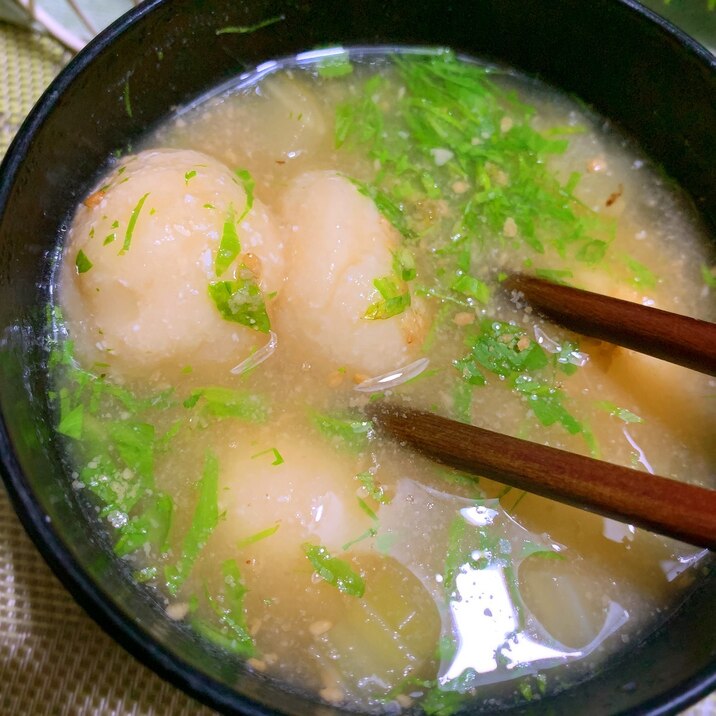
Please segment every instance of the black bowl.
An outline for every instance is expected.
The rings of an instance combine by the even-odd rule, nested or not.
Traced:
[[[46,92],[25,123],[7,155],[0,173],[0,405],[2,412],[0,431],[3,476],[22,522],[49,563],[73,595],[116,640],[162,676],[208,704],[228,712],[329,713],[335,711],[246,672],[240,663],[204,644],[181,625],[169,620],[155,596],[129,579],[125,564],[116,558],[80,498],[73,491],[51,423],[44,337],[50,276],[58,242],[76,203],[87,191],[111,152],[124,149],[176,107],[259,62],[328,43],[351,45],[440,45],[514,66],[580,97],[637,139],[641,146],[690,194],[709,227],[716,227],[716,59],[697,44],[631,0],[341,0],[211,0],[152,0],[116,22],[73,61]],[[590,680],[528,707],[531,713],[673,713],[716,688],[716,580],[711,573],[665,625]],[[217,27],[248,26],[278,15],[281,21],[250,33],[216,35]]]

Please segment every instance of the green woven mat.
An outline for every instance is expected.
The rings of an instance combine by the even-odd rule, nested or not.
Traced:
[[[136,661],[116,644],[80,609],[51,572],[24,532],[9,502],[4,488],[0,487],[0,716],[44,715],[71,716],[109,714],[139,716],[152,716],[160,714],[209,716],[213,713],[163,681]],[[49,39],[0,23],[0,79],[0,126],[0,156],[4,153],[23,119],[41,93],[70,57]],[[688,716],[716,716],[716,695],[687,711]]]

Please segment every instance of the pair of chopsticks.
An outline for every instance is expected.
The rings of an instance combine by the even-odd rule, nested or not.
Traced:
[[[378,426],[400,441],[449,466],[488,478],[696,545],[716,551],[716,491],[639,471],[461,423],[426,412],[378,403],[371,407],[371,415]],[[623,346],[711,375],[716,375],[716,324],[522,275],[512,275],[502,285],[547,318],[573,331]]]

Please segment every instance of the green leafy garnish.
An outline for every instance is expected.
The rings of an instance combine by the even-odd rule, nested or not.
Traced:
[[[150,193],[145,193],[139,200],[137,204],[132,210],[125,234],[123,245],[118,255],[123,255],[129,250],[131,243],[134,231],[139,215],[146,200]]]
[[[464,381],[471,386],[482,386],[486,381],[483,371],[492,373],[507,381],[514,391],[523,397],[539,422],[545,426],[560,424],[571,434],[581,433],[593,449],[593,435],[564,407],[568,396],[555,384],[554,376],[550,376],[549,367],[571,375],[577,367],[569,361],[578,347],[567,340],[558,353],[549,358],[546,352],[521,329],[515,325],[487,319],[480,324],[480,333],[472,340],[470,355],[455,361],[454,365],[460,372]]]
[[[353,72],[353,66],[350,60],[348,51],[345,51],[320,59],[317,65],[317,72],[320,77],[325,78],[333,78],[345,76]]]
[[[372,304],[366,311],[364,318],[371,320],[383,320],[398,315],[411,305],[411,298],[409,290],[405,286],[401,286],[397,280],[392,276],[387,276],[382,278],[378,278],[373,281],[375,287],[381,295],[382,300]]]
[[[192,169],[188,171],[184,174],[185,184],[189,185],[188,184],[191,179],[197,176],[197,171]]]
[[[342,550],[345,552],[349,550],[353,546],[365,540],[377,536],[377,530],[375,527],[371,527],[363,533],[356,538],[348,542],[342,546]]]
[[[652,289],[656,287],[658,280],[657,276],[647,267],[643,264],[628,256],[624,256],[624,260],[627,267],[631,273],[631,280],[634,285],[640,288],[647,289]]]
[[[716,267],[710,267],[703,263],[700,267],[701,274],[704,284],[710,288],[716,288]]]
[[[109,429],[109,434],[113,441],[120,456],[126,465],[139,476],[145,479],[148,485],[153,482],[155,429],[152,424],[131,420],[112,423]]]
[[[225,272],[238,256],[241,250],[241,246],[236,226],[236,219],[233,204],[230,204],[227,213],[223,226],[221,238],[215,261],[215,273],[218,278]]]
[[[369,471],[364,471],[359,473],[355,476],[372,499],[381,504],[389,504],[391,500],[386,494],[384,488],[377,483],[373,474]]]
[[[601,240],[592,240],[583,245],[576,253],[576,258],[581,261],[590,265],[594,265],[600,262],[604,257],[609,246],[608,242]]]
[[[606,411],[611,415],[621,420],[626,423],[640,423],[644,422],[643,418],[630,411],[615,404],[609,401],[601,401],[597,403],[597,407],[598,407]]]
[[[80,274],[84,273],[90,270],[93,266],[93,264],[86,255],[82,249],[80,249],[76,257],[75,264],[77,273]]]
[[[233,172],[243,187],[246,195],[246,202],[243,210],[237,221],[239,225],[253,208],[254,200],[255,181],[249,171],[245,169],[237,169]]]
[[[280,526],[278,522],[275,525],[238,541],[236,546],[240,549],[243,548],[267,538],[276,533]]]
[[[256,651],[254,641],[250,634],[246,617],[244,605],[244,598],[247,591],[245,587],[236,561],[231,559],[224,562],[221,566],[224,587],[222,594],[218,597],[213,596],[206,590],[207,600],[223,627],[221,631],[207,625],[200,632],[212,640],[233,653],[246,657],[254,655]]]
[[[523,371],[535,371],[548,365],[547,354],[537,343],[528,339],[524,331],[514,325],[497,321],[484,320],[481,325],[480,333],[473,343],[470,357],[472,365],[476,364],[504,379],[512,376]],[[473,378],[470,382],[478,384]]]
[[[489,303],[490,297],[490,289],[484,282],[472,276],[466,274],[462,274],[455,279],[451,286],[451,289],[476,300],[485,305]]]
[[[393,271],[396,276],[403,281],[407,282],[416,278],[416,267],[415,258],[412,252],[405,247],[401,247],[394,252],[393,257]]]
[[[340,591],[351,596],[362,597],[365,591],[365,584],[363,578],[353,570],[349,564],[345,561],[331,556],[325,547],[304,543],[302,547],[304,552],[319,576]]]
[[[547,269],[536,269],[534,274],[538,277],[561,285],[567,285],[567,279],[572,278],[573,274],[570,270]]]
[[[270,333],[270,322],[261,290],[250,270],[243,264],[239,267],[238,276],[235,280],[217,282],[209,284],[208,291],[217,308],[224,319],[238,323],[263,333]]]
[[[166,547],[166,542],[170,527],[173,508],[173,503],[169,495],[159,494],[142,513],[128,522],[120,531],[121,535],[114,547],[115,553],[121,558],[141,548],[146,544],[150,544],[163,552]]]
[[[219,386],[210,386],[194,390],[191,394],[183,403],[184,407],[189,409],[194,407],[201,402],[202,409],[209,416],[219,418],[236,418],[250,422],[264,422],[268,416],[268,409],[260,396],[252,393]]]
[[[358,180],[354,178],[349,179],[357,188],[360,193],[372,199],[377,209],[405,238],[410,239],[416,238],[417,233],[408,227],[404,209],[401,203],[395,201],[385,192],[372,185]]]
[[[394,60],[397,71],[397,81],[373,77],[365,82],[362,92],[337,107],[335,121],[335,146],[361,152],[374,162],[374,177],[354,182],[406,238],[420,237],[447,257],[466,248],[475,258],[487,241],[513,244],[518,241],[540,254],[549,242],[563,257],[569,252],[590,264],[600,260],[611,240],[614,225],[593,212],[573,196],[580,175],[574,174],[562,185],[548,167],[549,156],[564,153],[568,142],[560,136],[574,133],[575,127],[553,128],[541,134],[530,126],[533,110],[493,83],[490,75],[496,71],[458,60],[451,52],[443,52],[427,57],[397,55]],[[471,266],[462,271],[473,276]]]
[[[472,402],[474,385],[468,380],[457,382],[453,391],[453,411],[455,415],[455,419],[464,423],[472,423]]]
[[[68,390],[63,388],[60,392],[60,420],[57,429],[58,431],[68,437],[78,440],[82,437],[83,430],[84,410],[84,405],[81,403],[71,408]]]
[[[378,517],[374,510],[361,498],[357,498],[360,509],[372,520],[376,522],[378,521]]]
[[[340,445],[355,451],[361,451],[367,448],[369,436],[373,428],[371,421],[357,420],[347,417],[336,416],[314,412],[312,416],[313,423],[324,436],[333,439],[337,438]]]
[[[425,697],[420,703],[421,708],[427,716],[452,716],[463,708],[468,695],[455,691],[444,690],[438,687],[436,687],[428,691]]]
[[[274,458],[271,464],[275,467],[284,463],[284,459],[278,449],[274,447],[260,452],[255,454],[251,456],[252,459],[268,454],[272,454]]]
[[[175,596],[191,571],[195,562],[218,523],[219,517],[218,496],[219,467],[217,457],[209,450],[206,455],[204,470],[198,485],[199,495],[191,524],[183,540],[180,558],[175,565],[165,566],[165,576],[168,591]]]
[[[542,425],[549,426],[555,423],[559,423],[571,434],[577,434],[583,431],[582,425],[568,412],[564,406],[565,395],[563,391],[527,375],[517,376],[514,382],[514,388],[525,396],[528,405]]]

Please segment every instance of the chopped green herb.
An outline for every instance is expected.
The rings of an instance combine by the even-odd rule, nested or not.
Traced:
[[[270,322],[261,290],[252,273],[242,263],[238,271],[238,278],[231,281],[221,281],[209,284],[208,289],[211,297],[220,313],[224,319],[238,323],[263,333],[270,333]]]
[[[542,425],[549,426],[555,423],[559,423],[571,434],[577,434],[583,432],[583,427],[566,409],[563,404],[565,397],[564,392],[541,382],[530,376],[523,375],[516,378],[514,382],[515,389],[524,395],[529,406]]]
[[[369,306],[363,318],[371,320],[383,320],[398,315],[411,305],[411,300],[410,293],[407,288],[399,285],[397,280],[392,276],[387,276],[382,278],[378,278],[373,281],[375,287],[381,295],[383,300],[377,302]]]
[[[340,591],[351,596],[362,597],[365,591],[365,584],[363,578],[353,570],[349,564],[345,561],[331,556],[325,547],[304,543],[302,547],[304,552],[319,576]]]
[[[555,355],[556,365],[562,372],[568,375],[574,374],[581,363],[582,357],[578,350],[578,346],[574,343],[570,341],[564,341],[560,346],[559,352]]]
[[[204,470],[198,486],[199,495],[192,521],[182,543],[181,555],[176,564],[165,567],[165,576],[168,590],[174,597],[189,575],[196,560],[219,521],[218,498],[219,464],[216,456],[209,451],[206,456]]]
[[[372,520],[376,522],[378,521],[378,517],[374,510],[361,498],[357,498],[359,506],[364,513]]]
[[[313,423],[324,436],[330,438],[338,438],[340,445],[356,451],[366,450],[373,427],[371,421],[361,420],[356,420],[346,417],[335,416],[313,412],[312,417]]]
[[[644,422],[642,418],[634,413],[624,408],[622,408],[609,401],[601,401],[597,403],[598,407],[606,411],[611,415],[618,418],[626,423],[640,423]]]
[[[345,76],[353,72],[353,66],[349,58],[349,54],[346,50],[340,53],[323,58],[317,63],[317,71],[319,76],[323,78],[333,78]]]
[[[596,214],[573,196],[580,175],[574,174],[562,185],[548,167],[550,155],[564,153],[568,142],[554,135],[568,134],[581,128],[559,128],[541,134],[530,126],[533,110],[493,84],[488,70],[460,61],[450,51],[427,57],[400,56],[396,58],[397,80],[370,78],[356,96],[338,106],[335,116],[335,146],[353,151],[359,150],[374,163],[373,177],[353,180],[361,192],[373,199],[379,211],[407,238],[417,238],[442,256],[451,272],[460,266],[456,256],[465,252],[477,258],[490,241],[509,245],[521,240],[535,252],[542,253],[549,242],[561,256],[578,254],[580,259],[594,264],[603,256],[614,232],[614,222]],[[464,279],[455,289],[478,300],[487,300],[486,286]],[[457,276],[472,274],[468,265]]]
[[[590,265],[594,265],[600,262],[604,257],[609,245],[606,241],[600,240],[593,240],[584,244],[576,253],[576,258],[581,261]]]
[[[377,484],[374,475],[369,471],[364,471],[357,474],[356,478],[367,492],[372,499],[381,504],[389,504],[391,500],[385,493],[385,491],[383,487]]]
[[[93,263],[90,261],[82,249],[80,249],[76,257],[75,265],[77,273],[80,274],[84,273],[88,271],[93,267]]]
[[[398,278],[406,282],[410,281],[416,278],[416,269],[415,258],[412,252],[405,247],[401,247],[394,252],[393,257],[393,271]]]
[[[625,263],[632,275],[631,282],[639,288],[650,289],[655,288],[658,282],[658,278],[645,265],[626,255],[624,258]]]
[[[124,239],[123,245],[119,253],[121,255],[125,254],[129,249],[131,244],[133,234],[139,215],[149,193],[146,193],[141,197],[131,213]]]
[[[365,540],[377,536],[377,528],[371,527],[363,533],[353,540],[350,541],[342,546],[342,550],[345,552],[349,550],[353,546]]]
[[[255,181],[249,171],[245,169],[236,169],[234,173],[243,186],[246,196],[246,202],[243,211],[236,222],[240,224],[243,220],[253,208],[254,198]]]
[[[153,484],[154,462],[154,452],[155,430],[152,424],[131,420],[113,423],[109,428],[109,434],[121,458],[127,467],[138,475],[149,488]]]
[[[275,525],[243,539],[239,540],[237,543],[237,547],[241,549],[271,536],[276,533],[280,526],[278,522]]]
[[[277,466],[283,464],[284,460],[281,454],[276,447],[259,452],[251,456],[252,459],[268,454],[273,454],[274,458],[271,464]]]
[[[481,324],[480,333],[473,345],[471,356],[477,364],[503,378],[511,377],[514,373],[537,370],[548,365],[547,355],[537,343],[528,339],[524,331],[514,325],[497,321],[484,320]]]
[[[167,495],[159,494],[144,511],[142,514],[130,520],[120,531],[121,535],[114,547],[115,553],[120,557],[125,556],[150,543],[160,551],[165,551],[167,537],[170,529],[173,506],[171,498]]]
[[[268,410],[262,398],[254,393],[217,386],[211,386],[194,390],[191,394],[183,403],[185,408],[192,408],[202,401],[202,408],[207,415],[218,418],[236,418],[251,422],[264,422],[268,416]]]
[[[244,598],[247,591],[237,564],[234,560],[226,560],[221,567],[224,585],[223,594],[219,597],[214,597],[206,591],[206,595],[210,605],[224,628],[223,631],[212,629],[215,642],[233,653],[243,656],[251,656],[256,653],[255,645],[249,631],[244,605]],[[221,641],[217,640],[218,634],[224,637]]]
[[[138,583],[145,583],[153,580],[157,577],[158,573],[158,569],[155,567],[145,567],[140,570],[136,572],[134,572],[133,577]]]
[[[483,304],[487,304],[490,299],[490,289],[484,282],[476,278],[466,274],[462,274],[455,279],[451,286],[452,290],[456,291],[476,300]]]
[[[252,25],[244,26],[227,26],[216,30],[216,35],[231,34],[247,34],[255,32],[258,30],[284,20],[286,16],[282,15],[278,15],[264,20]]]
[[[710,288],[716,288],[716,267],[709,268],[706,264],[702,264],[700,268],[702,277],[704,284]]]
[[[472,404],[474,385],[468,380],[464,380],[456,383],[453,393],[453,410],[456,420],[465,423],[472,423]]]
[[[197,171],[195,170],[191,170],[189,171],[188,171],[184,174],[185,184],[189,185],[188,184],[191,179],[197,176]]]
[[[469,475],[450,468],[440,468],[437,472],[441,479],[466,489],[472,493],[472,497],[476,499],[482,499],[484,496],[479,487],[480,478],[477,476]]]
[[[373,186],[350,177],[350,180],[357,188],[360,193],[372,199],[378,211],[407,239],[412,239],[417,237],[417,233],[408,227],[404,209],[400,204],[392,200],[388,194]]]
[[[235,211],[232,203],[230,204],[227,213],[223,226],[221,238],[215,261],[215,273],[218,278],[225,272],[238,256],[241,250],[241,246],[236,226]]]
[[[420,704],[422,710],[428,716],[452,716],[463,709],[467,695],[456,691],[448,691],[435,687],[429,691]]]
[[[61,411],[61,416],[57,431],[68,437],[78,440],[81,439],[83,430],[84,406],[82,403],[65,412]]]
[[[486,370],[509,382],[513,389],[524,397],[538,421],[546,427],[558,422],[571,434],[581,433],[592,448],[596,450],[591,433],[567,411],[564,405],[567,395],[554,384],[554,379],[548,380],[545,369],[550,366],[550,361],[545,351],[521,329],[515,325],[487,319],[480,324],[480,332],[472,343],[471,354],[452,363],[461,373],[464,381],[472,386],[485,384],[485,378],[480,369]],[[565,342],[559,353],[554,355],[552,365],[570,375],[577,367],[570,362],[577,346],[570,342]]]
[[[539,278],[545,279],[561,285],[567,285],[566,279],[573,278],[573,274],[570,270],[547,269],[535,269],[535,275]]]

